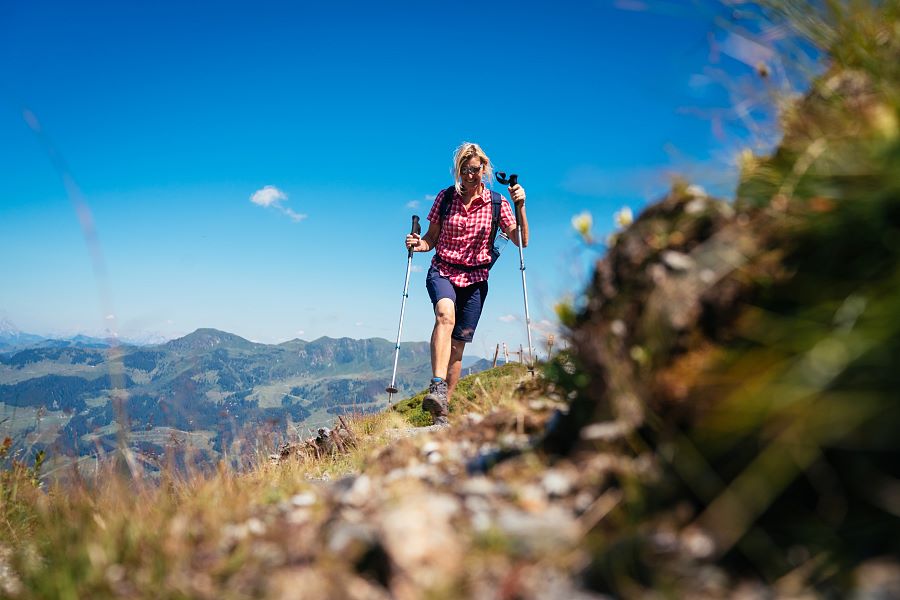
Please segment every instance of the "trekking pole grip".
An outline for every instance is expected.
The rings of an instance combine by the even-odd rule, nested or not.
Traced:
[[[509,186],[516,186],[518,183],[518,174],[511,174],[509,177]],[[513,212],[517,225],[519,220],[518,208],[513,201]]]
[[[421,228],[418,215],[413,215],[412,218],[411,234],[419,235],[421,232]],[[408,251],[408,258],[412,258],[413,253],[413,249],[410,248]]]

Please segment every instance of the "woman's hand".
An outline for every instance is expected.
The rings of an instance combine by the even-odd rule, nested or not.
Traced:
[[[524,188],[523,189],[521,185],[517,184],[516,185],[507,187],[509,192],[512,200],[517,208],[524,206],[525,202],[526,196]]]
[[[427,250],[427,248],[422,248],[425,244],[421,238],[419,234],[408,234],[406,237],[405,242],[407,249],[415,252],[419,252]]]

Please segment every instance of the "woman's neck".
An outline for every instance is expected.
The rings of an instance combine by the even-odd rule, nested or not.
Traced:
[[[481,194],[483,184],[480,182],[471,188],[473,189],[465,188],[463,190],[463,194],[462,194],[464,202],[467,204],[473,200]]]

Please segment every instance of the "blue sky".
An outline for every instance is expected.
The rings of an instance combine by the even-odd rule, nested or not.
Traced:
[[[588,267],[601,250],[584,246],[571,227],[572,216],[589,210],[600,240],[614,227],[613,214],[625,205],[636,211],[666,190],[669,173],[682,173],[714,192],[731,194],[736,152],[759,141],[733,113],[735,92],[765,48],[742,45],[715,19],[731,14],[717,3],[589,2],[534,3],[258,2],[15,2],[0,7],[0,315],[33,333],[100,333],[109,328],[126,337],[185,334],[199,327],[216,327],[262,342],[347,336],[395,339],[406,263],[403,241],[413,213],[426,217],[433,195],[448,185],[451,153],[463,140],[479,142],[501,171],[518,172],[527,194],[532,243],[525,251],[530,306],[538,340],[553,327],[555,302],[582,289]],[[511,245],[492,273],[490,295],[471,353],[489,356],[498,341],[517,348],[525,339],[519,257]],[[403,340],[427,340],[433,319],[423,280],[430,256],[415,255]],[[285,197],[267,208],[250,200],[265,185],[277,188]]]

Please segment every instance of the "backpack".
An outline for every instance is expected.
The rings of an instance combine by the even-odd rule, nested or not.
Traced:
[[[476,270],[485,269],[489,270],[493,267],[500,255],[501,249],[497,246],[496,241],[499,228],[502,200],[502,196],[497,192],[491,190],[492,216],[489,243],[491,258],[489,263],[478,265],[467,265],[448,262],[436,254],[439,261],[447,265],[465,272],[471,272]],[[449,215],[455,192],[455,186],[451,186],[444,191],[440,208],[440,216],[441,226],[443,227],[444,219]]]

